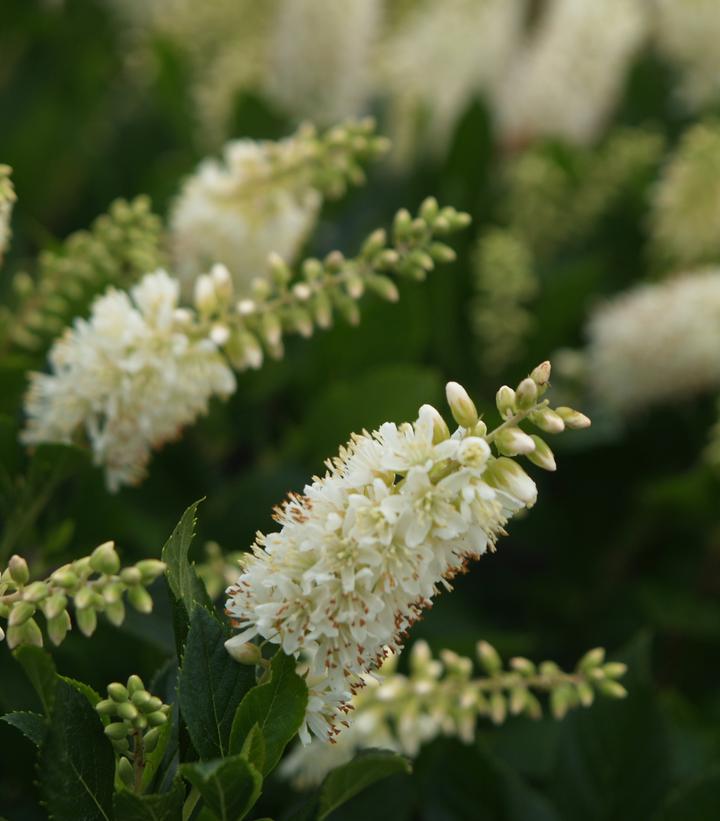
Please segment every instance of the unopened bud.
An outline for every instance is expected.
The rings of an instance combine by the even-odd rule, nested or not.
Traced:
[[[213,281],[210,275],[202,274],[196,279],[194,287],[194,302],[197,309],[201,314],[209,315],[215,312],[218,306],[218,301]]]
[[[621,678],[627,671],[627,665],[620,662],[609,662],[603,666],[603,671],[608,678],[613,679]]]
[[[527,454],[527,457],[532,463],[545,470],[552,471],[556,471],[556,464],[553,452],[544,440],[538,436],[533,434],[531,437],[535,445],[535,450]]]
[[[52,574],[51,579],[57,585],[65,589],[71,589],[77,586],[79,582],[78,576],[68,567],[66,568],[62,568]]]
[[[96,711],[101,715],[111,715],[115,713],[116,706],[114,701],[110,699],[105,699],[98,702],[95,707]]]
[[[67,605],[67,597],[60,593],[55,593],[43,602],[43,611],[47,619],[53,619],[66,609]]]
[[[23,586],[28,583],[30,576],[28,565],[24,558],[16,554],[9,558],[7,569],[13,582],[18,586]]]
[[[52,618],[47,620],[47,629],[48,635],[53,645],[58,646],[63,642],[67,634],[71,628],[71,621],[68,611],[63,611]]]
[[[119,717],[125,720],[132,721],[138,716],[138,710],[135,705],[128,701],[126,701],[117,705],[116,712]]]
[[[562,419],[567,427],[571,429],[581,429],[590,427],[591,421],[589,417],[569,407],[562,406],[555,409],[555,411]]]
[[[531,675],[535,674],[536,668],[535,664],[529,659],[522,657],[514,657],[510,659],[509,664],[512,669],[524,675]]]
[[[113,682],[107,686],[107,691],[110,698],[116,702],[124,702],[128,700],[128,691],[125,686],[118,682]]]
[[[565,428],[565,424],[563,420],[556,412],[549,408],[544,408],[530,414],[529,418],[532,423],[542,430],[548,433],[554,434],[562,432]]]
[[[245,665],[257,665],[263,656],[259,647],[251,642],[239,641],[237,636],[225,641],[225,648],[229,655],[236,661]]]
[[[160,735],[160,729],[156,727],[147,732],[144,736],[143,741],[144,749],[146,753],[152,753],[157,746]]]
[[[40,581],[36,581],[24,588],[22,596],[23,600],[35,603],[38,603],[44,600],[49,594],[49,586],[44,582]]]
[[[490,718],[494,724],[499,725],[503,723],[507,714],[507,703],[503,694],[495,690],[490,697]]]
[[[122,722],[117,722],[106,725],[104,729],[104,734],[113,740],[120,740],[127,737],[129,730],[128,726]]]
[[[496,406],[502,418],[507,419],[511,417],[517,412],[516,397],[515,391],[507,385],[503,385],[498,390],[496,394]]]
[[[120,577],[121,581],[127,585],[139,585],[142,581],[142,575],[140,570],[136,567],[128,567],[121,570]]]
[[[77,609],[75,615],[78,626],[80,630],[86,637],[90,637],[94,633],[97,626],[97,616],[95,610],[90,608],[85,609]]]
[[[476,645],[476,652],[478,659],[488,674],[492,676],[498,673],[502,670],[502,662],[500,656],[492,645],[488,641],[481,640]]]
[[[429,404],[425,404],[420,407],[418,414],[420,419],[427,418],[431,420],[433,427],[433,444],[437,444],[450,438],[450,432],[446,422],[438,410]]]
[[[166,715],[163,711],[160,710],[147,714],[146,718],[149,726],[154,727],[162,726],[166,723],[168,719]]]
[[[619,699],[624,698],[628,695],[626,688],[618,682],[613,680],[605,680],[597,682],[597,688],[600,693],[608,697]]]
[[[528,507],[534,505],[537,499],[537,489],[535,484],[525,471],[512,459],[504,457],[499,457],[489,463],[484,475],[485,482],[511,495]]]
[[[516,403],[519,410],[527,410],[532,407],[537,402],[538,390],[536,382],[532,378],[528,377],[520,381],[515,393]]]
[[[120,568],[120,561],[114,547],[114,542],[108,541],[97,547],[90,556],[90,564],[93,570],[99,573],[107,575],[113,575],[117,573]]]
[[[587,672],[603,664],[605,657],[605,649],[601,647],[597,647],[590,650],[582,657],[578,663],[577,667],[578,671]]]
[[[35,614],[36,608],[33,603],[25,601],[19,601],[12,606],[8,620],[9,627],[15,627],[23,624],[31,618]]]
[[[160,560],[152,559],[145,559],[136,563],[135,567],[139,570],[144,584],[149,584],[164,573],[166,568],[166,564]]]
[[[499,451],[506,456],[512,456],[532,453],[535,448],[535,443],[532,437],[525,433],[519,427],[509,427],[500,431],[495,439],[495,443]]]
[[[127,788],[132,791],[135,789],[135,772],[132,764],[127,757],[121,756],[118,761],[118,775]]]
[[[478,414],[475,406],[464,387],[456,382],[449,382],[446,386],[446,397],[453,416],[458,425],[465,428],[472,428],[478,423]]]
[[[210,275],[214,288],[215,292],[220,299],[224,301],[228,301],[232,298],[233,290],[232,278],[226,266],[220,263],[215,263],[210,270]]]
[[[535,382],[538,387],[542,388],[546,386],[549,382],[551,374],[551,364],[549,361],[545,361],[534,368],[529,377]]]

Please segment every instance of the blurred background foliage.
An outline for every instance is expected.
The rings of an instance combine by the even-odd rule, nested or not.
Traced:
[[[458,262],[432,274],[425,284],[404,284],[398,305],[367,299],[359,328],[338,325],[310,340],[292,340],[284,359],[242,376],[237,393],[155,458],[147,482],[111,497],[83,454],[72,455],[74,471],[23,453],[15,438],[19,417],[3,416],[0,437],[4,472],[21,478],[4,517],[4,536],[39,569],[85,553],[104,540],[114,538],[125,560],[156,555],[185,506],[203,495],[195,559],[203,560],[202,542],[216,540],[227,552],[245,549],[257,529],[271,528],[270,509],[290,490],[298,490],[351,431],[411,418],[424,401],[442,406],[444,381],[458,380],[490,404],[499,378],[511,385],[559,348],[580,348],[588,311],[599,298],[654,274],[647,243],[649,183],[693,117],[673,100],[673,68],[645,51],[632,64],[613,123],[618,127],[644,127],[654,137],[641,153],[642,164],[599,207],[587,201],[608,175],[599,146],[577,148],[547,139],[527,150],[561,174],[558,190],[514,188],[509,156],[493,140],[490,112],[481,94],[468,103],[443,153],[419,155],[402,169],[389,162],[372,168],[368,185],[327,208],[306,251],[315,254],[337,247],[352,253],[367,232],[428,195],[472,213],[475,225],[457,240]],[[586,403],[579,406],[597,421],[592,429],[558,443],[558,474],[539,476],[540,502],[485,559],[416,627],[415,636],[468,655],[480,636],[503,652],[570,663],[589,646],[602,645],[631,665],[626,702],[599,703],[560,722],[513,719],[500,728],[481,727],[474,747],[443,739],[423,750],[412,776],[395,778],[360,796],[332,818],[463,819],[708,819],[717,817],[720,788],[720,478],[699,458],[716,411],[712,396],[679,402],[621,423]],[[191,94],[192,63],[173,41],[158,35],[150,44],[156,71],[141,84],[127,68],[127,38],[110,4],[94,0],[5,0],[0,29],[0,160],[11,165],[18,198],[0,289],[7,298],[11,271],[32,269],[36,254],[91,223],[115,198],[149,194],[156,212],[164,214],[179,182],[207,152]],[[476,242],[487,228],[507,228],[528,241],[539,286],[526,305],[531,319],[527,337],[500,369],[489,367],[470,312],[477,299]],[[159,589],[153,617],[132,617],[119,631],[104,623],[91,643],[73,635],[56,653],[58,670],[100,688],[135,671],[149,680],[172,646],[168,614]],[[32,749],[10,728],[0,724],[0,813],[13,821],[43,817],[33,793]],[[293,130],[292,119],[252,91],[239,91],[234,97],[226,135],[276,138]],[[20,670],[0,644],[0,711],[31,698]],[[2,410],[18,409],[27,359],[9,356],[0,365]],[[17,524],[17,514],[51,487],[56,491],[39,514]],[[279,784],[259,813],[274,815],[288,798],[288,786]],[[556,242],[550,228],[563,228]]]

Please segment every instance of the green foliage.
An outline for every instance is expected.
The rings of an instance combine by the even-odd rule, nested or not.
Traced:
[[[238,708],[233,721],[230,739],[230,752],[240,752],[250,740],[252,750],[255,746],[250,737],[257,726],[263,740],[263,763],[259,768],[264,776],[275,768],[287,744],[294,738],[304,719],[308,696],[306,683],[295,672],[296,661],[278,651],[273,658],[269,671],[269,680],[255,687],[246,694]]]
[[[184,765],[181,769],[182,774],[199,792],[213,817],[221,821],[239,821],[248,813],[259,797],[263,776],[240,754],[220,759]]]
[[[181,818],[185,796],[185,790],[182,782],[176,782],[170,791],[162,794],[144,795],[137,795],[124,789],[114,795],[113,804],[116,821],[176,821]]]
[[[39,714],[31,712],[22,712],[19,711],[6,714],[0,718],[3,721],[17,729],[37,747],[40,747],[44,740],[47,727],[45,718]]]
[[[110,743],[103,733],[102,724],[86,697],[65,681],[58,680],[55,703],[46,738],[40,752],[39,771],[40,788],[50,817],[61,819],[73,818],[79,821],[109,821],[112,817],[112,804],[114,769],[114,757]]]
[[[57,682],[57,676],[55,666],[50,655],[41,648],[30,646],[22,646],[15,650],[14,657],[19,662],[32,685],[39,698],[46,716],[50,716],[53,712]]]
[[[230,748],[230,735],[236,710],[246,693],[255,683],[253,670],[232,660],[224,646],[227,636],[218,620],[204,609],[197,607],[192,614],[179,679],[179,700],[181,712],[194,747],[201,758],[207,760],[226,755]]]
[[[340,806],[377,781],[399,773],[409,773],[411,768],[407,759],[387,751],[369,750],[360,754],[350,762],[336,769],[327,776],[320,789],[318,808],[318,821],[324,819]]]

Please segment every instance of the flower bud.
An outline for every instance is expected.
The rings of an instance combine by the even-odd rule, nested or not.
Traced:
[[[523,657],[514,657],[510,659],[509,664],[512,669],[524,675],[534,675],[536,671],[536,665],[531,661]]]
[[[135,705],[128,701],[117,704],[116,712],[119,717],[125,720],[131,721],[138,716],[138,710]]]
[[[545,361],[534,368],[529,377],[536,383],[539,388],[544,388],[549,383],[551,372],[551,364],[549,361]]]
[[[498,691],[494,691],[490,697],[490,718],[494,724],[498,725],[503,723],[507,714],[507,703],[503,694]]]
[[[534,505],[537,499],[537,489],[535,483],[519,465],[511,459],[504,457],[500,457],[490,462],[484,476],[486,482],[499,490],[504,491],[528,507]]]
[[[152,727],[158,727],[164,725],[168,719],[165,713],[160,710],[153,712],[146,715],[148,725]]]
[[[508,419],[514,415],[517,411],[515,390],[503,384],[498,390],[496,394],[496,405],[500,414],[503,419]]]
[[[97,626],[97,616],[95,610],[90,608],[85,609],[77,609],[75,615],[78,626],[80,630],[86,637],[90,637],[94,633]]]
[[[48,635],[53,645],[58,646],[63,642],[68,632],[71,628],[71,620],[68,612],[64,610],[60,613],[47,621],[47,629]]]
[[[597,688],[600,693],[608,697],[618,699],[626,697],[628,693],[625,687],[618,682],[613,680],[598,681]]]
[[[139,585],[142,581],[142,575],[140,570],[136,567],[127,567],[122,570],[120,574],[120,578],[123,583],[127,585]]]
[[[287,264],[279,254],[272,252],[267,257],[268,270],[272,278],[279,286],[284,287],[292,279],[292,274]]]
[[[567,428],[574,429],[581,429],[589,427],[592,424],[590,418],[583,414],[569,407],[562,406],[555,409],[555,411],[561,418],[564,422]]]
[[[107,686],[107,691],[110,698],[114,701],[120,703],[128,700],[128,691],[126,687],[120,683],[114,682]]]
[[[23,600],[35,603],[39,603],[48,596],[50,591],[48,585],[42,581],[36,581],[24,588],[22,596]]]
[[[144,735],[143,742],[144,749],[146,753],[152,753],[157,746],[161,732],[159,727],[155,727],[150,730]]]
[[[526,709],[528,690],[522,686],[517,686],[512,689],[510,696],[509,712],[513,715],[519,715]]]
[[[509,427],[500,431],[495,439],[495,443],[499,451],[506,456],[513,456],[523,454],[529,454],[533,452],[535,448],[535,443],[531,436],[525,433],[519,427]]]
[[[55,593],[43,602],[43,611],[47,619],[53,619],[66,609],[67,603],[67,597],[60,593]]]
[[[115,711],[116,706],[115,702],[111,699],[105,699],[98,702],[95,707],[96,711],[101,715],[113,715]]]
[[[152,697],[148,691],[143,689],[139,689],[132,694],[132,702],[140,709],[144,711],[144,709],[148,704]]]
[[[153,600],[149,593],[141,585],[137,585],[130,588],[127,595],[130,603],[137,611],[146,614],[152,612],[153,606]]]
[[[612,679],[616,679],[624,676],[627,671],[627,665],[620,662],[609,662],[603,666],[603,671],[608,678]]]
[[[124,603],[120,600],[113,602],[105,605],[104,612],[109,621],[115,626],[118,627],[124,622],[126,611]]]
[[[80,589],[75,597],[75,606],[79,609],[85,609],[92,606],[94,599],[93,591],[88,587],[84,587]]]
[[[462,427],[467,428],[472,428],[478,421],[478,414],[475,406],[464,387],[456,382],[449,382],[446,386],[446,397],[455,421]]]
[[[113,739],[111,742],[114,749],[118,754],[122,755],[129,751],[129,743],[127,737],[117,740]]]
[[[433,428],[433,444],[437,444],[450,438],[450,432],[446,422],[440,413],[431,405],[425,404],[420,407],[418,414],[419,418],[427,417],[432,420]]]
[[[605,657],[605,649],[601,647],[597,647],[592,649],[585,653],[578,663],[577,669],[582,672],[587,672],[603,664]]]
[[[229,655],[236,661],[245,665],[255,665],[259,663],[262,657],[262,654],[258,646],[250,642],[242,641],[238,641],[238,635],[225,642],[225,648]]]
[[[79,581],[78,577],[74,571],[67,566],[53,573],[51,577],[52,582],[65,589],[73,589],[78,585]]]
[[[212,314],[218,307],[218,302],[214,284],[212,278],[206,274],[202,274],[196,279],[194,289],[194,302],[197,309],[201,314],[208,315]]]
[[[20,625],[14,626],[9,626],[7,633],[7,642],[10,649],[23,645],[42,647],[43,643],[42,633],[39,627],[32,617]]]
[[[122,781],[129,790],[134,790],[135,786],[135,776],[134,767],[127,757],[121,756],[118,761],[117,767],[119,776]]]
[[[556,464],[553,452],[547,444],[538,436],[533,434],[531,437],[535,445],[535,450],[527,454],[527,457],[532,463],[545,470],[552,471],[556,471]]]
[[[215,263],[210,270],[210,276],[214,289],[216,295],[222,300],[226,302],[232,299],[233,292],[233,288],[231,276],[226,266],[220,263]]]
[[[563,420],[556,412],[549,408],[544,408],[530,414],[529,418],[532,423],[542,430],[548,433],[554,434],[562,432],[565,428],[565,424]]]
[[[127,737],[129,730],[128,726],[122,722],[115,722],[105,726],[104,732],[106,736],[113,740],[120,740]]]
[[[502,662],[499,655],[493,646],[486,641],[482,640],[476,644],[476,653],[478,659],[488,674],[492,676],[498,673],[502,670]]]
[[[0,625],[0,642],[2,642],[3,641],[5,637],[5,633],[2,627]]]
[[[591,685],[584,681],[578,683],[576,686],[576,692],[579,700],[583,707],[588,707],[593,704],[595,694]]]
[[[517,406],[519,410],[527,410],[532,407],[537,402],[538,390],[536,382],[532,378],[528,377],[520,382],[516,390],[515,395]]]
[[[128,694],[132,696],[139,692],[145,691],[145,687],[143,682],[141,678],[136,674],[132,674],[128,679],[127,686],[127,690]]]
[[[108,541],[95,548],[90,557],[90,565],[95,572],[107,575],[113,575],[117,573],[120,568],[120,561],[114,546],[114,542]]]
[[[17,601],[12,607],[8,620],[8,625],[11,627],[19,626],[23,624],[35,614],[36,608],[33,603],[25,601]]]
[[[28,565],[24,558],[16,554],[9,558],[7,569],[13,582],[18,586],[24,586],[28,582],[30,577]]]
[[[140,571],[143,583],[146,585],[151,583],[165,572],[166,564],[160,560],[152,559],[146,559],[136,563],[135,567]]]

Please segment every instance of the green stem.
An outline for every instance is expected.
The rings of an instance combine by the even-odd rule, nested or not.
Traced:
[[[189,821],[201,796],[199,790],[193,786],[184,804],[182,814],[182,821]]]

